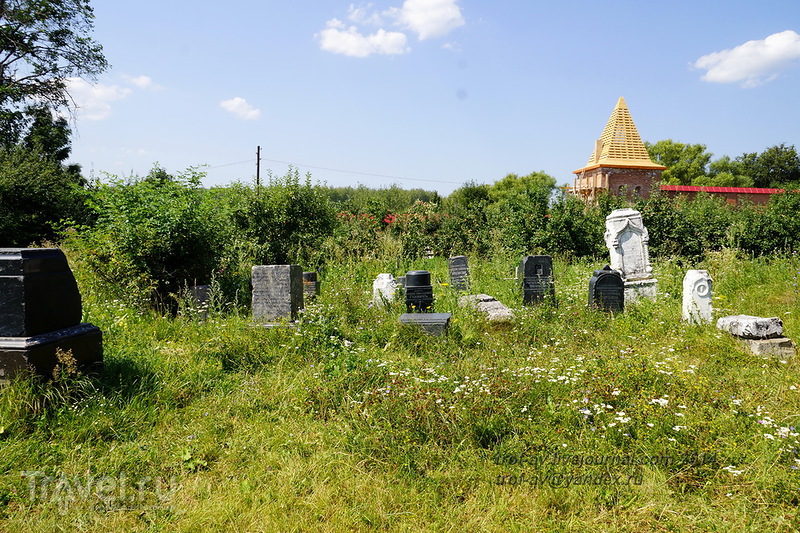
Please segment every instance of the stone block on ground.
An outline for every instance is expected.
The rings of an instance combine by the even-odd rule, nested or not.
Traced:
[[[414,326],[418,327],[427,334],[435,336],[441,336],[445,334],[449,326],[449,322],[452,315],[451,313],[403,313],[399,319],[400,323],[407,326]]]
[[[735,315],[720,318],[717,322],[717,328],[738,337],[748,339],[763,339],[781,337],[783,334],[783,324],[780,318],[776,317],[765,318],[746,315]]]
[[[487,322],[507,322],[512,321],[515,317],[513,311],[490,295],[482,294],[476,295],[468,295],[460,297],[458,303],[460,307],[470,307],[486,315]]]
[[[776,337],[778,338],[758,339],[742,339],[742,342],[749,348],[751,352],[757,355],[770,356],[778,358],[788,359],[794,357],[796,350],[794,343],[788,337]]]

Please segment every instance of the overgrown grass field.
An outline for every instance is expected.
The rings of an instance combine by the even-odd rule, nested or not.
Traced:
[[[764,358],[750,354],[733,338],[709,326],[692,326],[681,322],[682,279],[687,268],[706,268],[714,279],[715,316],[738,314],[781,317],[788,337],[800,338],[800,257],[749,259],[723,250],[691,265],[673,261],[654,261],[660,296],[612,315],[586,308],[588,279],[602,263],[555,261],[557,304],[522,307],[519,286],[511,277],[518,258],[470,259],[473,293],[489,293],[514,309],[516,322],[491,326],[472,310],[457,308],[457,296],[447,284],[447,260],[368,260],[326,267],[321,273],[322,291],[293,328],[254,327],[247,313],[214,305],[205,319],[184,306],[177,318],[162,317],[110,299],[79,261],[72,264],[84,297],[84,319],[103,329],[105,365],[100,377],[86,377],[64,369],[48,384],[20,378],[0,391],[0,528],[6,531],[791,531],[800,530],[800,380],[798,359]],[[372,280],[380,273],[423,269],[430,270],[435,283],[436,311],[453,313],[449,334],[439,339],[400,326],[401,302],[385,310],[369,306]]]

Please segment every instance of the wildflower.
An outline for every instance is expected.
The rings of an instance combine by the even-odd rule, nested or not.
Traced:
[[[649,403],[652,404],[657,404],[663,407],[667,407],[665,406],[667,405],[669,400],[666,398],[653,398],[655,399],[651,399]]]

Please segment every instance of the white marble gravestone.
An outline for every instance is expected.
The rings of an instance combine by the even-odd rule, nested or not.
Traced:
[[[652,268],[650,264],[648,244],[649,240],[649,234],[642,221],[641,213],[633,209],[627,208],[614,210],[606,219],[606,230],[604,238],[610,253],[610,264],[611,268],[620,272],[625,283],[625,301],[636,301],[641,298],[655,299],[656,293],[657,280],[652,277]]]
[[[683,320],[695,324],[706,324],[711,323],[713,318],[712,295],[712,279],[706,270],[688,270],[684,278],[683,285],[683,297],[682,314]]]
[[[373,281],[373,291],[372,304],[378,306],[385,306],[394,301],[398,287],[398,284],[393,275],[389,273],[382,273]]]

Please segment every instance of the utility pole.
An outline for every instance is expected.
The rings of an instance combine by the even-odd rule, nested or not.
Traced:
[[[257,145],[256,162],[256,188],[259,189],[260,187],[260,171],[261,151],[261,147]]]

